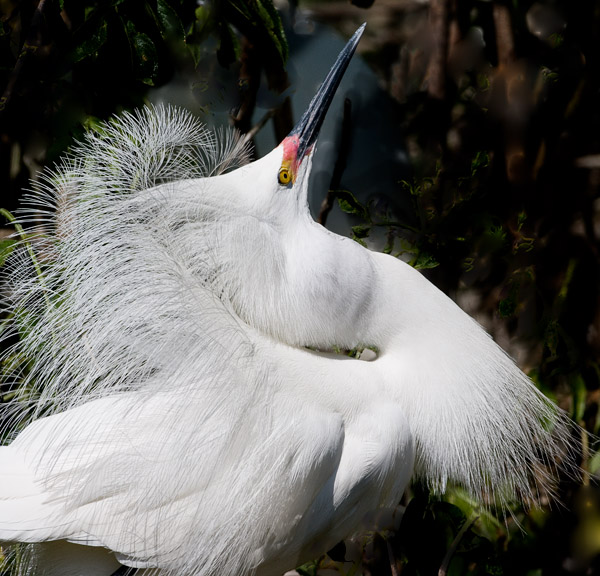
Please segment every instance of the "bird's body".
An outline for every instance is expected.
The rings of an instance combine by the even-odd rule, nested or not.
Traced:
[[[331,381],[327,401],[313,387],[291,391],[288,383],[270,389],[262,404],[246,406],[244,420],[231,430],[225,429],[232,415],[205,418],[201,394],[156,393],[143,402],[127,395],[98,400],[32,424],[12,445],[2,450],[12,471],[17,458],[25,460],[14,486],[6,489],[14,497],[17,487],[32,504],[24,508],[23,499],[2,501],[0,509],[3,518],[18,518],[18,529],[3,523],[0,538],[25,542],[65,540],[117,550],[121,561],[129,566],[157,566],[173,574],[226,572],[234,568],[259,568],[258,573],[277,574],[303,560],[319,555],[324,545],[330,547],[346,535],[348,523],[357,526],[369,511],[394,504],[409,480],[413,459],[413,443],[404,414],[397,406],[355,389],[363,382]],[[162,478],[176,467],[179,473],[177,481]],[[181,556],[180,550],[197,550],[196,554]],[[302,366],[290,366],[292,378]]]
[[[15,326],[26,334],[13,352],[35,358],[25,378],[33,402],[16,404],[10,427],[21,431],[9,446],[0,448],[0,541],[35,543],[28,573],[50,576],[109,576],[122,564],[163,576],[244,574],[276,575],[322,553],[358,527],[368,512],[396,504],[414,474],[426,480],[435,491],[443,491],[448,482],[460,482],[476,496],[492,492],[504,501],[515,493],[535,499],[531,480],[540,462],[550,463],[561,453],[551,434],[567,439],[565,419],[477,324],[415,270],[390,256],[370,252],[351,240],[333,235],[310,219],[306,198],[310,162],[302,154],[292,168],[294,183],[284,185],[281,170],[289,170],[286,142],[261,160],[221,175],[221,170],[244,157],[236,142],[216,151],[218,140],[181,112],[158,107],[104,126],[33,194],[33,203],[56,215],[44,217],[50,240],[37,240],[46,262],[43,277],[28,274],[26,255],[12,263]],[[370,362],[330,352],[335,348],[373,347],[378,357]],[[213,148],[206,161],[197,152]]]

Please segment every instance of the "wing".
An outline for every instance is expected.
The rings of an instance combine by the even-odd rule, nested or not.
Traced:
[[[108,548],[116,552],[121,562],[134,567],[159,567],[186,574],[190,567],[208,573],[224,565],[239,568],[261,562],[268,544],[293,531],[294,525],[334,473],[341,455],[344,433],[340,416],[297,409],[292,416],[284,411],[251,414],[231,435],[226,432],[230,424],[220,416],[200,422],[194,418],[195,399],[158,395],[139,404],[131,397],[100,400],[33,423],[10,447],[2,448],[6,470],[18,468],[18,483],[2,474],[0,509],[0,539],[27,542],[59,539]]]
[[[2,485],[0,501],[0,539],[34,541],[59,539],[112,549],[121,563],[134,567],[159,567],[167,574],[198,573],[241,573],[258,566],[265,575],[289,568],[322,552],[355,529],[365,513],[399,497],[412,471],[412,444],[404,416],[396,406],[352,397],[351,374],[358,374],[356,385],[363,382],[357,361],[344,362],[340,372],[337,361],[306,352],[294,351],[277,363],[288,368],[269,371],[270,378],[253,375],[259,381],[247,403],[219,397],[220,404],[199,384],[197,390],[122,394],[92,402],[32,423],[4,452],[20,463],[21,474],[36,499],[36,506],[21,510],[25,503],[14,486]],[[324,401],[318,390],[334,394]],[[300,370],[309,381],[299,379]]]

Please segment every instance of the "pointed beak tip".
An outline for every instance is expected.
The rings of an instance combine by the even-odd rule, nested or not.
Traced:
[[[298,158],[299,162],[312,147],[316,140],[325,117],[337,89],[354,53],[366,26],[366,21],[355,32],[340,53],[320,88],[312,100],[301,119],[288,136],[297,136],[299,141],[298,152]]]

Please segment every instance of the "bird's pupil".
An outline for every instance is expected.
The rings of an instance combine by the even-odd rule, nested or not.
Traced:
[[[281,169],[279,173],[279,179],[280,183],[285,184],[289,183],[290,179],[290,176],[288,171],[284,169]]]

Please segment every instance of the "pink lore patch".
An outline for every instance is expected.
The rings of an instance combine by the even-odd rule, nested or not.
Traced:
[[[299,144],[299,139],[297,135],[293,135],[285,138],[282,143],[283,149],[283,156],[282,165],[287,164],[293,176],[295,177],[297,171],[298,163],[297,152]]]

